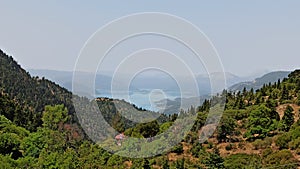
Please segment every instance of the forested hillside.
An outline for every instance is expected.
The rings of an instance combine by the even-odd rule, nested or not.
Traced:
[[[72,96],[71,92],[44,78],[35,77],[31,77],[30,74],[23,69],[21,67],[12,57],[7,55],[2,51],[0,49],[0,92],[15,102],[15,103],[23,114],[17,114],[13,117],[8,118],[13,121],[18,125],[22,126],[30,130],[34,130],[41,125],[41,113],[44,109],[45,105],[49,105],[64,104],[68,109],[70,114],[74,113],[74,109],[71,102]],[[76,120],[73,117],[72,120]]]
[[[280,168],[295,169],[300,166],[300,122],[299,118],[300,100],[300,70],[296,70],[289,74],[288,78],[271,84],[266,84],[260,89],[256,91],[252,89],[238,92],[231,92],[224,90],[220,95],[226,96],[225,112],[213,136],[203,143],[199,143],[199,130],[204,126],[211,102],[210,100],[204,101],[203,105],[196,108],[197,118],[191,130],[183,140],[169,152],[151,158],[139,159],[121,157],[106,151],[97,144],[87,139],[83,139],[77,131],[70,119],[74,118],[74,111],[70,103],[71,93],[49,81],[45,79],[32,78],[10,57],[1,52],[0,129],[0,168],[134,168],[161,168],[165,169],[172,168],[180,169],[187,168],[225,168],[229,169],[252,168]],[[169,116],[162,115],[160,119],[145,123],[132,123],[121,117],[110,99],[98,98],[97,102],[106,119],[114,128],[128,136],[142,138],[147,138],[163,132],[171,126],[178,117],[176,114]],[[125,111],[147,111],[137,108],[128,110],[125,105],[130,103],[123,102]],[[124,138],[124,144],[119,145],[113,140],[109,143],[117,146],[130,145]],[[191,108],[189,112],[194,112],[195,108]]]

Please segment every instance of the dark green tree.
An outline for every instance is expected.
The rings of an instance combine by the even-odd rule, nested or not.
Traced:
[[[157,121],[151,121],[153,122],[146,123],[142,123],[137,125],[135,130],[137,131],[145,138],[153,137],[154,136],[158,133],[160,129],[159,128],[159,123],[158,125]]]
[[[267,136],[270,131],[273,131],[277,129],[278,122],[279,118],[279,116],[277,112],[270,109],[263,104],[261,105],[252,111],[251,111],[250,115],[248,119],[248,130],[245,134],[246,137],[248,138],[252,138],[256,137],[257,138],[263,138]]]
[[[208,168],[217,169],[222,169],[226,168],[224,166],[224,161],[222,157],[221,157],[218,149],[216,148],[215,147],[213,152],[209,154],[209,156],[204,162],[204,163]]]
[[[294,122],[294,115],[293,113],[294,109],[290,106],[288,105],[285,111],[284,110],[284,115],[282,119],[282,130],[287,131],[289,131],[290,128]]]
[[[217,136],[218,142],[226,142],[230,140],[230,136],[232,136],[233,135],[235,130],[234,130],[236,126],[236,124],[235,120],[230,117],[226,116],[224,116],[221,120],[219,125],[217,129]],[[228,135],[229,137],[229,138],[227,137]]]
[[[281,96],[281,101],[288,100],[289,98],[289,92],[286,86],[287,85],[283,85]]]

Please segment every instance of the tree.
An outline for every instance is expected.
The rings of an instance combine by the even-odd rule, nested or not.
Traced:
[[[267,136],[269,132],[277,129],[278,122],[279,116],[277,112],[272,110],[268,108],[263,104],[261,105],[252,111],[251,111],[250,115],[248,119],[248,128],[249,128],[245,135],[248,138],[255,138],[253,137],[259,138],[263,138]]]
[[[235,120],[230,117],[224,116],[221,120],[217,130],[217,138],[219,142],[221,142],[225,141],[225,142],[229,140],[227,137],[228,136],[232,136],[234,134],[234,130],[236,126]]]
[[[211,104],[209,100],[205,99],[202,105],[202,106],[199,107],[198,111],[203,112],[208,112],[210,107],[211,107]]]
[[[281,82],[279,78],[278,80],[276,88],[277,87],[279,90]]]
[[[293,113],[294,109],[290,106],[288,105],[284,113],[284,115],[282,119],[282,130],[287,131],[289,131],[290,128],[294,122],[294,115]]]
[[[145,123],[141,123],[137,125],[136,130],[139,133],[145,138],[153,137],[154,136],[158,133],[160,129],[159,130],[159,125],[157,121],[151,121],[153,122]]]
[[[225,167],[224,168],[224,163],[223,163],[224,161],[222,157],[221,157],[218,149],[216,148],[213,149],[215,150],[211,153],[209,153],[209,157],[204,161],[205,165],[209,168],[218,169],[224,169]]]
[[[266,102],[266,106],[271,109],[274,110],[275,110],[275,109],[277,105],[277,101],[273,99],[269,98]]]
[[[12,154],[13,156],[13,158],[17,158],[21,156],[21,153],[19,151],[19,146],[21,142],[20,138],[14,133],[1,133],[0,138],[0,153],[4,155],[8,154]]]
[[[68,120],[68,116],[67,114],[68,110],[62,105],[57,105],[55,106],[45,106],[45,110],[43,113],[42,119],[43,123],[43,127],[53,130],[57,130],[59,126],[59,124],[63,124]]]
[[[24,152],[22,153],[26,156],[28,156],[38,158],[40,153],[44,147],[45,145],[44,141],[44,137],[45,135],[41,132],[30,133],[29,137],[25,138],[21,145],[21,149],[22,148]]]
[[[21,147],[25,156],[35,157],[35,158],[39,157],[41,153],[45,150],[49,151],[50,152],[56,152],[63,153],[66,148],[67,148],[66,143],[65,135],[59,131],[42,128],[37,131],[38,132],[31,133],[28,137],[24,138],[23,143],[22,141]]]
[[[286,85],[284,85],[282,89],[281,100],[282,101],[290,99],[289,98],[289,92],[286,87]]]
[[[20,145],[23,139],[23,138],[27,136],[29,132],[25,129],[21,127],[19,127],[14,124],[9,120],[3,116],[1,114],[0,116],[0,154],[7,155],[12,155],[10,156],[14,159],[16,159],[22,156],[22,155],[20,151]]]

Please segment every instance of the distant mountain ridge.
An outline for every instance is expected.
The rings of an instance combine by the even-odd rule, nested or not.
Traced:
[[[175,80],[179,79],[173,79],[163,74],[156,74],[152,76],[148,74],[147,75],[135,76],[130,87],[130,90],[134,90],[154,88],[165,90],[179,90],[178,86]],[[247,77],[240,77],[228,72],[222,73],[224,72],[214,72],[210,74],[203,74],[195,75],[195,77],[199,87],[199,92],[202,94],[211,94],[210,78],[212,77],[219,82],[223,81],[223,76],[225,73],[225,78],[227,82],[227,87],[228,87],[239,82],[245,81],[250,79]],[[72,82],[73,72],[69,71],[44,70],[44,69],[29,69],[30,73],[35,76],[44,77],[53,81],[66,88],[70,91],[72,91]],[[112,77],[106,74],[96,74],[95,82],[96,86],[96,89],[105,90],[111,90],[111,85]],[[94,76],[94,73],[86,73],[82,72],[82,76]],[[118,79],[118,83],[127,83],[121,79]],[[217,90],[221,91],[223,86],[219,86]],[[181,76],[183,82],[186,81],[184,76]],[[84,87],[84,84],[76,84],[79,85]],[[184,85],[190,85],[192,84],[185,83]],[[126,76],[126,74],[123,75]]]
[[[276,71],[265,74],[261,77],[254,79],[256,80],[251,81],[241,82],[231,86],[229,89],[231,91],[241,91],[245,88],[248,90],[250,90],[252,87],[255,91],[256,90],[260,88],[265,84],[277,82],[279,79],[282,80],[285,78],[287,78],[291,71]]]
[[[196,75],[196,80],[198,84],[199,88],[200,95],[200,103],[196,103],[193,98],[186,97],[180,98],[180,95],[175,100],[168,98],[160,101],[167,104],[168,110],[164,113],[169,114],[178,113],[180,108],[180,103],[182,100],[185,106],[188,107],[192,105],[196,106],[201,105],[204,100],[210,98],[211,94],[210,78],[213,77],[221,82],[224,74],[226,80],[228,89],[232,91],[241,91],[246,87],[249,91],[252,87],[254,90],[261,88],[264,84],[273,83],[280,79],[287,77],[290,72],[288,71],[274,71],[266,74],[250,82],[250,77],[240,77],[228,72],[214,72],[210,74],[202,74]],[[178,91],[178,86],[174,85],[172,80],[168,79],[167,76],[159,76],[159,74],[155,76],[148,75],[136,77],[133,81],[133,85],[129,87],[130,93],[141,92],[139,89],[150,88],[159,88],[163,90],[171,90]],[[73,73],[69,71],[41,70],[36,70],[32,69],[28,71],[30,71],[33,75],[42,77],[46,77],[71,91],[72,89],[72,79]],[[108,95],[101,95],[101,93],[107,92],[111,91],[111,83],[112,79],[109,75],[105,75],[97,74],[95,79],[96,89],[96,95],[99,94],[99,95],[95,97],[111,97]],[[83,73],[81,74],[83,79],[85,75],[86,76],[94,76],[94,73]],[[215,90],[215,92],[221,92],[224,86],[220,85]],[[81,86],[83,92],[87,87],[84,83],[76,85]],[[85,94],[86,97],[93,98],[92,94]],[[159,106],[161,103],[154,103]],[[141,106],[137,102],[136,105]],[[188,83],[183,85],[189,85]],[[121,99],[119,98],[113,98],[116,99]]]

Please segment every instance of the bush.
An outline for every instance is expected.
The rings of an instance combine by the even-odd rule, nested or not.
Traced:
[[[109,166],[116,166],[120,165],[121,166],[122,165],[124,161],[123,158],[117,155],[113,155],[108,159],[107,164]]]
[[[229,145],[226,145],[225,149],[228,151],[232,150],[233,146],[232,144],[227,144]]]
[[[292,139],[295,139],[300,137],[300,126],[297,127],[289,132],[291,136]]]
[[[289,133],[285,133],[277,137],[277,139],[275,141],[276,145],[281,149],[286,149],[288,148],[288,144],[291,140],[291,135]]]
[[[261,159],[259,155],[255,155],[241,154],[233,154],[235,155],[231,155],[226,158],[225,157],[224,166],[228,169],[235,169],[248,168],[246,167],[253,168],[261,168],[262,164],[261,163]]]
[[[256,150],[260,149],[264,149],[268,147],[272,144],[272,138],[268,137],[267,136],[264,140],[258,139],[253,142],[254,149]]]
[[[296,169],[297,167],[297,162],[298,162],[289,150],[280,150],[282,151],[278,151],[267,156],[264,160],[265,167],[270,167],[270,168],[274,167],[279,168],[292,169]]]
[[[261,149],[263,146],[263,141],[260,139],[255,140],[252,144],[253,145],[255,150]]]
[[[205,154],[207,154],[206,150],[205,149],[202,145],[201,143],[197,142],[196,144],[195,142],[190,150],[190,152],[194,157],[198,158]]]
[[[289,142],[288,146],[289,144],[289,149],[290,147],[293,151],[294,150],[300,147],[300,137],[296,139],[290,142]]]
[[[270,148],[268,148],[262,151],[262,157],[263,159],[267,157],[268,156],[273,153],[273,150]]]
[[[267,137],[264,139],[265,145],[270,146],[272,144],[273,140],[273,138],[271,137]]]
[[[212,142],[208,142],[208,147],[206,148],[211,149],[213,148],[213,143]]]
[[[174,146],[171,152],[179,154],[183,153],[183,147],[181,143],[177,144],[179,145]]]

